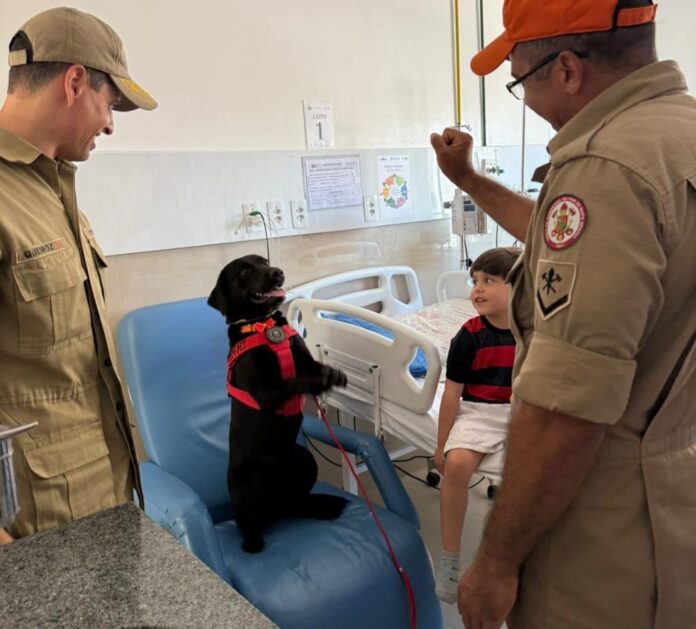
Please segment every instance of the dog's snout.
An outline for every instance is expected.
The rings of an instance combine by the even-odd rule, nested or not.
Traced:
[[[277,268],[273,268],[272,270],[271,268],[271,278],[275,281],[277,285],[282,285],[284,282],[285,277],[283,272],[282,270]]]

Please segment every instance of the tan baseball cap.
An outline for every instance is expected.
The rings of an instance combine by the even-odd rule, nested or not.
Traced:
[[[9,51],[9,66],[18,66],[36,62],[58,62],[82,65],[108,74],[123,97],[115,109],[121,111],[129,111],[138,108],[152,111],[158,104],[151,95],[131,78],[128,71],[124,48],[121,39],[109,25],[92,15],[73,8],[62,7],[47,10],[36,15],[28,20],[13,37],[22,36],[28,45],[28,49]]]

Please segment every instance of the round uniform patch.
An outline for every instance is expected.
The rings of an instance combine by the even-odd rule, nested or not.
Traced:
[[[579,198],[569,195],[565,195],[557,198],[550,204],[545,217],[544,235],[547,246],[555,250],[563,249],[572,245],[580,236],[586,224],[586,209],[584,203]]]

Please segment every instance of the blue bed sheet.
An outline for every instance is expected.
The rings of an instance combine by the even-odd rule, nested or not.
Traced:
[[[376,333],[386,338],[393,339],[393,334],[388,330],[370,322],[351,316],[338,313],[329,314],[325,312],[322,317],[339,321],[353,325]],[[414,359],[409,366],[409,371],[413,377],[424,377],[427,372],[427,362],[424,352],[418,347]]]

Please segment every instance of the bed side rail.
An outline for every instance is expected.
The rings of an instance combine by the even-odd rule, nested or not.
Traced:
[[[318,360],[344,370],[348,377],[348,388],[331,390],[331,398],[347,397],[376,405],[378,410],[381,400],[386,400],[417,413],[429,412],[433,402],[441,369],[441,362],[437,348],[426,336],[406,326],[383,315],[352,305],[331,300],[297,299],[290,304],[288,315],[291,325],[303,331],[307,345]],[[333,314],[342,314],[369,322],[389,331],[395,336],[393,340],[371,331],[346,322],[324,317]],[[428,370],[424,379],[412,377],[408,368],[416,353],[417,348],[421,348],[426,358]]]

